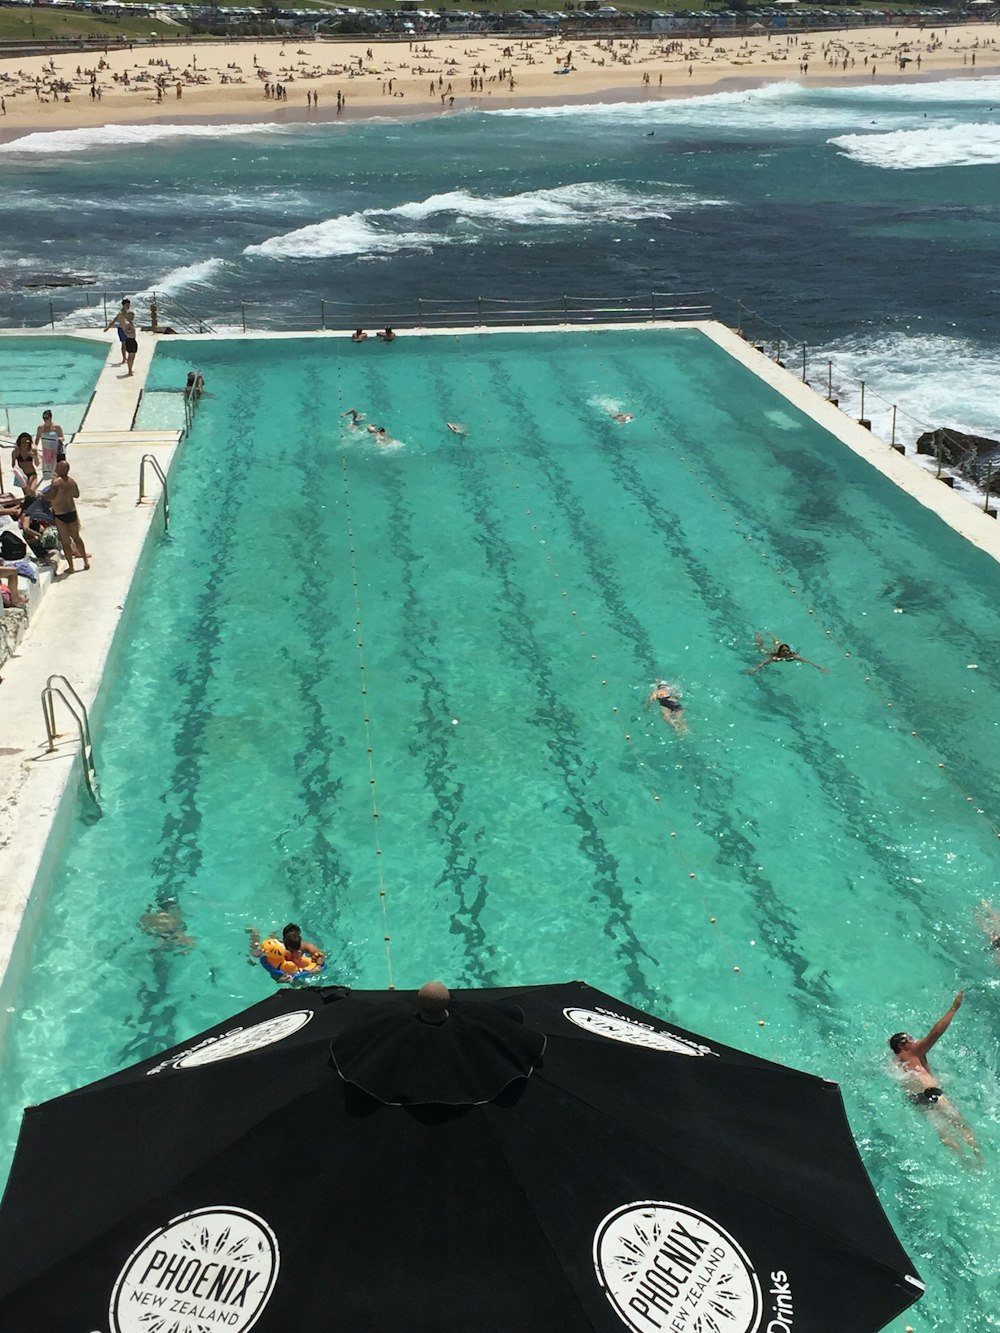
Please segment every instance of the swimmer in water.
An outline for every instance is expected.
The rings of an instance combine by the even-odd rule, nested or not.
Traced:
[[[888,1039],[895,1066],[903,1073],[903,1085],[912,1104],[926,1111],[943,1143],[952,1150],[964,1155],[966,1145],[977,1159],[981,1152],[972,1130],[949,1098],[945,1096],[930,1070],[926,1057],[929,1050],[945,1033],[962,1003],[965,992],[959,991],[947,1012],[934,1024],[924,1038],[916,1039],[904,1031],[896,1033]]]
[[[753,674],[769,664],[776,662],[798,661],[812,666],[825,674],[829,670],[795,653],[788,644],[781,641],[772,635],[768,636],[773,640],[773,645],[769,650],[764,635],[757,633],[755,637],[755,644],[759,652],[767,654],[762,661],[748,671],[748,674]]]
[[[446,422],[447,429],[460,436],[465,437],[468,432],[466,426],[458,423]]]
[[[310,960],[318,966],[325,962],[325,954],[316,944],[303,940],[300,926],[294,923],[289,923],[282,930],[280,935],[286,958],[305,969]],[[250,961],[258,960],[263,954],[260,932],[256,927],[246,927],[245,931],[249,937]],[[269,938],[278,938],[278,932],[275,928]]]
[[[137,926],[142,932],[154,938],[157,942],[155,947],[164,950],[175,949],[182,953],[188,953],[195,942],[194,938],[185,934],[186,924],[175,898],[167,898],[161,903],[152,906],[138,919]]]
[[[612,420],[619,424],[627,424],[635,418],[633,414],[620,411],[608,408],[607,413]]]
[[[682,703],[680,701],[680,691],[678,686],[672,685],[663,680],[658,680],[654,689],[647,698],[647,707],[655,702],[659,704],[663,720],[679,734],[684,734],[687,729]]]
[[[1000,964],[1000,912],[984,899],[973,915],[974,921],[987,937],[989,942],[988,946],[999,966]]]
[[[371,423],[367,427],[368,433],[374,436],[377,444],[381,446],[386,446],[398,443],[395,439],[388,434],[387,429],[383,426],[377,426]]]
[[[365,420],[365,415],[352,408],[340,414],[342,418],[349,416],[350,420],[348,423],[349,428],[353,429],[357,427],[359,423]]]

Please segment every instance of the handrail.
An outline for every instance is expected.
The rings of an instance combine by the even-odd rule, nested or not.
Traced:
[[[165,474],[155,455],[146,452],[142,457],[140,463],[139,490],[138,504],[142,503],[145,498],[145,469],[147,462],[151,464],[161,483],[163,504],[164,531],[168,531],[170,518],[168,481]]]
[[[49,675],[41,694],[41,701],[47,736],[49,754],[56,750],[55,742],[59,734],[56,730],[54,703],[55,696],[62,700],[76,723],[87,791],[100,811],[100,802],[96,786],[96,770],[87,710],[78,694],[66,677],[60,674]],[[64,691],[73,699],[72,703]]]

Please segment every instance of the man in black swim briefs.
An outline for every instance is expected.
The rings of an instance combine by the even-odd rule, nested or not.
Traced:
[[[90,560],[80,535],[78,514],[74,504],[79,495],[79,486],[70,476],[70,465],[65,459],[56,464],[54,477],[48,492],[48,499],[51,506],[64,555],[68,564],[68,573],[74,573],[74,557],[80,556],[85,570],[90,568]]]
[[[932,1113],[934,1125],[943,1143],[956,1152],[964,1153],[966,1146],[977,1158],[980,1154],[979,1146],[971,1129],[952,1102],[935,1082],[927,1061],[927,1053],[949,1027],[963,1001],[964,992],[960,991],[947,1011],[931,1028],[924,1038],[916,1039],[906,1032],[895,1033],[888,1040],[896,1065],[903,1071],[904,1083],[909,1100],[914,1104]]]

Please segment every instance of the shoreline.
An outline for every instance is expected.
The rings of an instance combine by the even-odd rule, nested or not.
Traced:
[[[278,49],[243,42],[207,47],[151,47],[0,60],[0,93],[3,97],[0,144],[9,145],[29,135],[138,125],[289,124],[356,123],[363,120],[401,121],[473,110],[525,110],[606,104],[656,103],[720,93],[745,92],[784,82],[810,87],[880,86],[1000,76],[1000,23],[945,30],[875,28],[669,41],[666,34],[616,41],[543,37],[513,43],[507,38],[474,36],[439,39],[433,48],[405,40],[366,47],[364,42],[289,41]],[[282,81],[288,98],[266,97],[264,87]],[[287,62],[272,75],[259,60]],[[101,88],[101,100],[88,94],[92,83]],[[98,57],[101,69],[81,63]]]

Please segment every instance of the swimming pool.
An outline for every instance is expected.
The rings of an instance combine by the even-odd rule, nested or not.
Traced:
[[[65,337],[29,337],[5,336],[0,339],[0,428],[15,435],[23,430],[34,433],[39,423],[41,410],[51,406],[56,420],[69,432],[78,429],[108,352],[106,344]]]
[[[903,1026],[926,1029],[964,982],[969,996],[936,1062],[990,1152],[997,1137],[997,972],[970,920],[975,902],[997,891],[998,568],[694,330],[403,338],[390,347],[335,340],[199,343],[208,389],[172,490],[172,527],[141,585],[130,637],[112,671],[98,753],[105,818],[75,828],[46,907],[34,969],[14,1016],[1,1143],[8,1158],[20,1107],[159,1049],[264,993],[271,982],[244,954],[242,928],[297,920],[330,948],[330,976],[355,985],[488,984],[579,977],[711,1035],[838,1079],[880,1196],[929,1286],[915,1328],[990,1327],[999,1208],[989,1171],[964,1173],[886,1075],[885,1035]],[[644,702],[658,674],[682,684],[691,732],[678,738]],[[187,954],[135,928],[147,908],[176,902],[195,943]],[[778,663],[752,675],[755,631],[771,631],[829,671]],[[148,388],[164,393],[183,383],[193,350],[179,341],[159,347]],[[340,415],[354,407],[399,442],[384,449]]]

